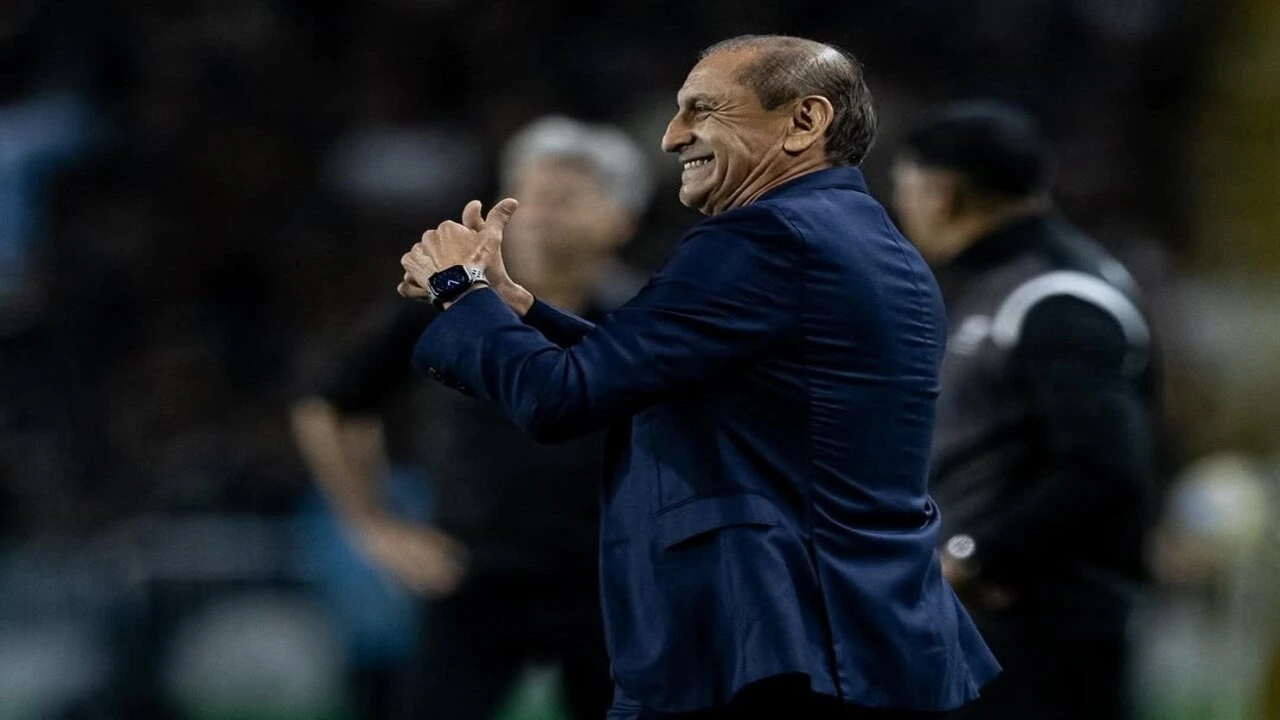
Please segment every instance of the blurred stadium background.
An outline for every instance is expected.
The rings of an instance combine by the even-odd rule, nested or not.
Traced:
[[[1068,215],[1118,252],[1147,289],[1166,354],[1167,496],[1150,551],[1156,585],[1133,632],[1140,652],[1133,685],[1145,718],[1280,718],[1280,487],[1280,4],[1272,0],[901,0],[887,1],[459,0],[3,0],[0,17],[0,718],[355,718],[367,702],[351,684],[362,668],[403,658],[412,643],[413,603],[354,560],[317,499],[288,434],[287,403],[367,307],[395,291],[399,256],[419,233],[474,198],[495,196],[495,155],[509,132],[548,111],[619,123],[651,148],[664,185],[627,259],[650,271],[693,217],[675,201],[676,165],[656,149],[675,93],[700,46],[741,32],[788,32],[844,44],[864,59],[884,130],[866,166],[874,191],[887,198],[887,163],[902,131],[935,102],[978,95],[1016,101],[1040,117],[1061,153],[1058,196]],[[501,714],[508,720],[558,717],[554,668],[531,668]]]

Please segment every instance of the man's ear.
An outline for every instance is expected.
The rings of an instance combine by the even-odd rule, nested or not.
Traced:
[[[825,144],[825,134],[833,119],[834,111],[832,104],[827,98],[817,95],[803,97],[793,105],[786,136],[784,140],[784,150],[791,154],[800,154],[808,150],[816,144]]]

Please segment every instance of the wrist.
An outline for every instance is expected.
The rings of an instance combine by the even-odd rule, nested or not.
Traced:
[[[441,309],[447,310],[453,305],[467,296],[479,290],[491,287],[486,281],[477,281],[472,284],[464,291],[454,299],[441,304]]]
[[[512,285],[509,293],[503,295],[503,300],[518,316],[523,317],[529,312],[535,301],[534,295],[522,287],[517,285]]]
[[[523,287],[513,282],[509,278],[504,281],[494,282],[491,286],[494,291],[504,303],[519,316],[523,317],[533,305],[534,299],[533,295]]]
[[[488,279],[482,266],[456,264],[444,268],[430,275],[427,279],[425,287],[431,303],[441,309],[445,309],[468,293],[475,290],[478,285],[487,284]]]

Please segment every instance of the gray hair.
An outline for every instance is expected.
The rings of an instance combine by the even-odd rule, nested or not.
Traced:
[[[626,209],[638,216],[644,213],[653,194],[655,181],[647,159],[635,142],[626,132],[609,125],[595,125],[553,114],[531,122],[510,139],[504,148],[501,160],[501,181],[506,188],[512,187],[519,169],[533,160],[552,158],[575,160],[586,163],[600,178],[605,193]]]

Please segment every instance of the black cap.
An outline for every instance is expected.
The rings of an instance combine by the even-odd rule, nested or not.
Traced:
[[[1052,158],[1049,145],[1030,116],[1021,110],[998,102],[964,102],[942,106],[924,123],[911,132],[905,142],[904,155],[924,166],[953,170],[962,174],[979,190],[1014,197],[1030,196],[1046,190],[1050,183]]]

